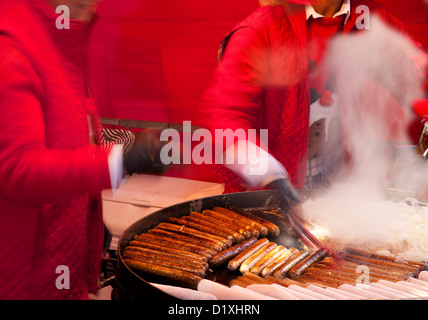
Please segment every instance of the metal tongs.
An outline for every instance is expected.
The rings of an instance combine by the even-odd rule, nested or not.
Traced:
[[[416,152],[422,156],[425,160],[428,165],[428,120],[424,120],[424,125],[418,144],[416,148]]]
[[[304,222],[295,211],[296,206],[293,207],[290,203],[290,199],[298,205],[302,203],[297,193],[287,180],[282,178],[274,181],[269,184],[269,186],[275,189],[279,190],[281,197],[280,208],[283,212],[285,218],[289,224],[292,228],[296,235],[308,249],[315,250],[326,249],[329,255],[334,257],[338,257],[334,250],[327,246],[318,239],[305,227]]]

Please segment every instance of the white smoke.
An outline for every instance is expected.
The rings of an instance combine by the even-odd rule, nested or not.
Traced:
[[[411,119],[411,105],[414,100],[422,96],[422,73],[413,61],[421,55],[409,39],[386,26],[381,20],[371,16],[370,29],[354,34],[339,36],[332,41],[327,56],[325,68],[336,76],[337,86],[337,94],[340,100],[340,111],[343,145],[350,154],[352,161],[340,178],[326,193],[325,197],[318,202],[312,200],[303,205],[302,213],[305,219],[326,230],[332,239],[336,238],[362,246],[377,244],[395,245],[401,229],[391,226],[396,222],[393,214],[385,214],[385,210],[392,213],[386,205],[382,205],[387,188],[417,189],[423,180],[428,181],[428,172],[423,162],[413,152],[407,132]],[[397,150],[406,150],[404,158],[402,152],[397,157]],[[409,234],[409,226],[403,233]],[[391,235],[390,230],[394,230],[395,234]]]
[[[409,124],[413,120],[411,108],[412,102],[422,95],[423,72],[415,63],[415,57],[420,57],[420,52],[408,38],[385,25],[379,18],[374,15],[371,19],[370,29],[354,34],[339,36],[332,41],[326,61],[326,68],[336,76],[337,86],[337,91],[340,101],[343,143],[344,147],[351,157],[351,165],[345,173],[347,180],[353,185],[362,185],[361,191],[372,193],[378,188],[380,192],[390,185],[396,174],[396,150],[411,150],[411,148],[396,148],[411,145],[408,135]],[[400,168],[404,169],[414,169],[414,165],[410,168]]]

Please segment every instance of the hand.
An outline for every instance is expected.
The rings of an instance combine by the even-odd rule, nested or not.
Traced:
[[[252,188],[267,188],[278,189],[285,198],[299,202],[298,196],[296,191],[288,180],[289,175],[283,165],[270,154],[266,151],[247,140],[244,144],[236,144],[232,147],[233,152],[226,152],[225,166],[234,172],[239,176]],[[241,158],[248,160],[244,163],[241,163],[237,160]]]
[[[297,192],[295,189],[288,180],[288,179],[284,177],[285,178],[280,178],[273,181],[267,185],[267,188],[278,190],[281,194],[282,199],[288,202],[289,198],[290,199],[298,203],[300,202],[300,200]]]
[[[124,165],[125,169],[129,175],[136,173],[144,173],[163,174],[169,166],[162,163],[160,156],[160,152],[164,144],[151,131],[142,131],[136,135],[134,143],[124,154]]]

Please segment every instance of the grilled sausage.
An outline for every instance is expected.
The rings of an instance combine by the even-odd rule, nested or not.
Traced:
[[[260,237],[264,237],[268,236],[268,229],[262,224],[254,220],[244,216],[236,212],[229,209],[218,207],[214,207],[213,210],[215,211],[242,222],[255,228],[258,230]]]
[[[250,235],[258,238],[260,235],[259,231],[255,228],[245,223],[244,223],[238,219],[229,217],[215,211],[211,210],[204,210],[202,213],[207,216],[209,216],[217,219],[223,221],[224,224],[225,222],[228,226],[232,225],[236,225],[239,226],[250,233]]]
[[[240,214],[260,223],[266,227],[268,229],[269,235],[276,236],[280,235],[280,228],[275,224],[265,219],[240,208],[237,208],[232,206],[231,209],[234,210]]]
[[[276,247],[273,250],[268,253],[261,259],[256,263],[253,266],[250,270],[251,273],[254,273],[261,276],[261,272],[265,269],[264,268],[270,264],[274,261],[285,252],[288,251],[284,246],[280,245]]]
[[[398,269],[404,270],[410,272],[416,277],[418,277],[417,276],[421,270],[420,268],[400,263],[392,262],[384,260],[379,260],[372,258],[355,255],[344,253],[340,255],[346,260],[351,261],[358,262],[361,264],[368,265],[368,266],[372,265],[376,265]]]
[[[184,250],[206,256],[208,258],[217,252],[204,246],[202,246],[193,244],[175,239],[171,239],[164,235],[159,235],[147,233],[142,233],[142,234],[134,236],[134,239],[140,241],[148,243],[155,244],[171,248],[179,249]]]
[[[242,278],[247,279],[255,284],[266,284],[266,283],[265,279],[253,273],[249,272],[242,274]]]
[[[180,218],[173,217],[169,217],[171,218],[168,218],[168,222],[174,223],[178,225],[182,225],[193,229],[220,237],[228,240],[231,244],[235,242],[235,239],[232,234],[223,232],[223,231],[217,228],[210,227],[197,223]]]
[[[131,254],[135,254],[137,253],[141,255],[146,255],[161,259],[169,260],[178,261],[185,264],[202,266],[205,270],[208,269],[208,263],[203,261],[199,259],[195,259],[178,254],[173,253],[154,250],[148,248],[128,246],[124,250],[123,255],[125,256]]]
[[[130,251],[123,255],[124,259],[131,259],[137,261],[141,261],[154,264],[155,265],[167,267],[192,273],[199,276],[203,278],[206,276],[205,269],[202,267],[185,263],[182,263],[185,261],[170,260],[166,258],[159,258],[158,256],[154,256],[149,254]]]
[[[259,283],[250,278],[246,277],[245,277],[242,275],[230,281],[229,286],[233,287],[231,286],[237,285],[245,288],[246,287],[250,285],[256,284],[260,284]]]
[[[180,270],[167,267],[161,266],[146,262],[129,259],[124,259],[124,263],[133,269],[152,274],[163,278],[175,284],[193,289],[197,289],[197,285],[203,278],[199,276],[192,273]]]
[[[243,235],[244,238],[249,238],[252,236],[250,232],[244,228],[242,228],[238,225],[234,224],[232,224],[228,221],[226,221],[220,220],[209,215],[203,214],[196,212],[191,212],[190,215],[192,217],[196,217],[209,222],[214,223],[219,225],[233,230]]]
[[[295,281],[305,284],[312,284],[320,286],[325,288],[328,287],[336,288],[340,286],[343,283],[339,281],[330,279],[321,279],[323,278],[318,276],[313,277],[312,275],[306,274],[305,275],[297,277]]]
[[[252,283],[245,281],[245,279],[241,279],[238,277],[239,278],[232,279],[229,283],[229,285],[230,287],[237,286],[245,288]]]
[[[232,242],[224,238],[219,237],[199,231],[195,229],[184,226],[168,223],[163,222],[154,227],[161,229],[184,235],[203,240],[217,244],[219,248],[223,249],[231,245]]]
[[[218,267],[227,263],[232,259],[245,250],[257,241],[258,240],[254,237],[244,240],[244,241],[224,250],[219,252],[209,259],[209,262],[210,266],[214,267]]]
[[[128,245],[130,246],[147,248],[150,249],[177,254],[186,257],[207,262],[208,260],[208,256],[195,253],[188,251],[172,248],[156,244],[148,243],[143,241],[135,240],[131,240]]]
[[[293,267],[307,256],[309,255],[309,252],[308,252],[304,250],[300,250],[292,254],[292,256],[283,263],[273,274],[273,276],[282,279],[287,276],[288,273]]]
[[[359,265],[352,266],[343,265],[339,265],[331,267],[330,265],[323,263],[318,263],[310,267],[312,268],[319,269],[331,270],[337,273],[347,274],[356,278],[358,278],[361,274],[357,269]],[[405,279],[409,278],[402,274],[390,273],[385,271],[373,270],[369,268],[367,276],[369,276],[370,280],[385,279],[385,280],[396,281],[407,280]]]
[[[411,260],[399,259],[393,257],[366,252],[360,249],[348,247],[349,248],[345,248],[344,252],[349,253],[347,254],[357,255],[378,260],[383,260],[396,263],[401,264],[412,266],[417,268],[421,270],[428,270],[428,265],[422,262],[412,261]]]
[[[360,266],[364,265],[368,267],[371,273],[372,272],[383,274],[387,273],[396,276],[402,276],[406,278],[413,276],[412,272],[407,271],[386,266],[369,264],[362,263],[358,261],[352,261],[343,259],[339,261],[331,257],[326,257],[324,260],[319,262],[321,264],[326,264],[334,268],[344,266],[354,268],[354,270]]]
[[[243,274],[250,271],[250,270],[255,264],[272,250],[278,246],[275,242],[270,242],[261,248],[242,263],[239,270]]]
[[[330,283],[333,285],[339,286],[342,284],[349,284],[354,285],[356,284],[356,280],[347,276],[345,276],[335,273],[332,271],[323,271],[311,269],[308,269],[306,273],[302,275],[310,278],[315,279],[316,279],[321,281]],[[301,276],[297,276],[296,280],[300,279]]]
[[[328,253],[327,249],[323,248],[321,248],[312,253],[308,256],[306,257],[293,267],[288,273],[288,277],[292,278],[290,279],[295,279],[299,276],[303,274],[311,265],[325,258]]]
[[[394,282],[407,280],[409,278],[402,275],[398,275],[391,273],[383,272],[385,273],[380,273],[369,269],[366,275],[369,282],[376,282],[380,280],[386,280]],[[357,280],[363,275],[355,269],[338,268],[333,270],[336,274],[344,276],[348,275],[351,279],[352,277],[356,280]],[[320,268],[320,266],[314,266],[312,267]]]
[[[148,230],[148,233],[163,236],[167,238],[181,241],[186,242],[191,244],[205,247],[211,249],[213,253],[211,254],[214,254],[222,250],[222,247],[217,244],[213,244],[213,243],[200,238],[192,237],[188,235],[185,235],[170,231],[158,228],[155,228]]]
[[[225,234],[229,234],[234,238],[235,242],[239,243],[240,242],[244,240],[245,238],[242,234],[232,229],[228,228],[227,228],[223,225],[214,223],[197,217],[196,215],[197,213],[196,212],[194,216],[185,216],[181,217],[181,219],[201,225],[209,227],[218,230],[223,233]]]
[[[242,263],[261,248],[268,243],[270,241],[266,238],[262,238],[242,252],[237,256],[231,260],[230,260],[228,264],[228,268],[230,271],[234,271],[238,270]]]
[[[267,284],[277,284],[283,286],[285,286],[285,284],[280,280],[279,279],[272,276],[268,276],[264,278]]]
[[[284,252],[271,264],[267,266],[263,269],[261,273],[262,277],[265,277],[272,276],[275,271],[282,265],[291,257],[293,253],[298,252],[299,250],[295,248],[290,248]]]
[[[303,282],[298,282],[298,281],[287,278],[285,278],[282,280],[280,280],[274,277],[269,277],[272,278],[277,279],[284,286],[288,287],[290,285],[298,285],[303,287],[307,287],[307,284],[301,283]]]

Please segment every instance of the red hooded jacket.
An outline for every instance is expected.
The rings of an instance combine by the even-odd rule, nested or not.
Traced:
[[[239,24],[223,39],[219,53],[220,62],[215,74],[212,86],[207,92],[204,110],[206,125],[213,129],[268,129],[268,147],[271,154],[286,167],[295,188],[302,188],[305,180],[308,143],[309,111],[310,101],[308,79],[307,35],[305,11],[291,15],[286,13],[282,5],[261,7]],[[344,33],[356,31],[356,23],[360,14],[355,10],[358,5],[366,5],[392,26],[402,30],[402,25],[379,4],[370,0],[351,0],[351,14],[344,27]],[[218,170],[225,183],[225,193],[245,190],[241,179],[223,166],[217,166]]]
[[[86,299],[88,292],[96,291],[102,252],[103,230],[100,195],[101,189],[110,187],[107,157],[105,151],[90,142],[89,120],[96,119],[96,111],[88,96],[86,84],[86,53],[90,25],[71,21],[71,29],[57,29],[55,23],[58,16],[45,0],[14,0],[0,2],[0,126],[2,130],[0,143],[0,299]]]

